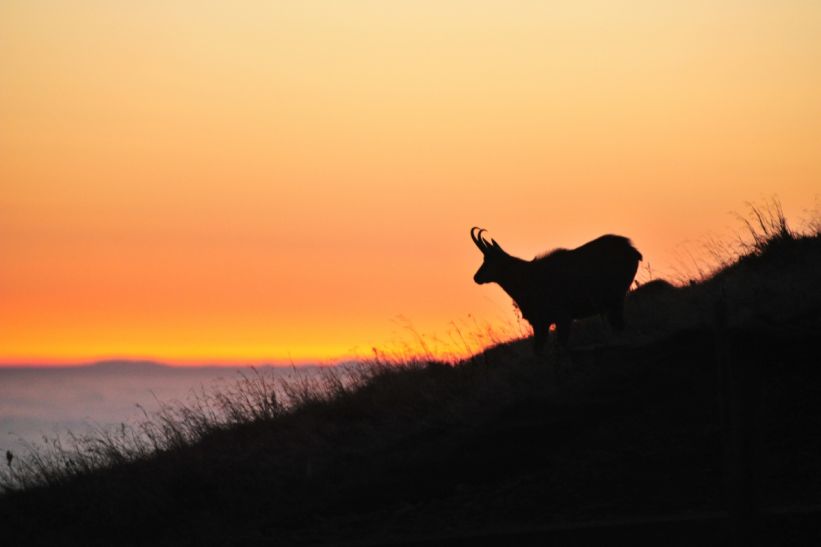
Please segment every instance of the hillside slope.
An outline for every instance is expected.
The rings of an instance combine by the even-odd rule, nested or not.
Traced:
[[[585,536],[591,522],[630,522],[674,516],[682,529],[635,527],[626,532],[635,543],[677,539],[681,543],[721,544],[728,536],[722,524],[708,524],[725,509],[727,414],[733,392],[755,404],[743,407],[752,429],[755,481],[761,508],[821,505],[821,370],[818,357],[821,328],[821,237],[793,238],[744,258],[707,280],[680,288],[657,281],[632,292],[627,304],[629,330],[617,337],[597,317],[578,324],[572,338],[572,353],[557,369],[552,356],[533,358],[528,339],[500,345],[455,366],[427,363],[375,370],[361,386],[304,398],[295,410],[226,427],[208,429],[194,442],[169,447],[160,453],[90,471],[54,474],[50,484],[0,495],[1,540],[30,545],[152,545],[411,544],[504,543],[507,536],[522,545],[564,533],[564,543],[599,543],[603,536]],[[818,533],[804,522],[761,520],[761,535],[773,545]],[[613,538],[613,527],[600,533]]]

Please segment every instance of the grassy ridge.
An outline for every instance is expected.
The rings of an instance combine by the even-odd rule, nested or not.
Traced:
[[[721,403],[716,368],[717,347],[761,375],[760,490],[764,505],[821,503],[821,474],[815,456],[821,449],[821,372],[816,362],[821,320],[821,236],[792,234],[783,223],[753,242],[738,259],[708,278],[679,288],[657,280],[632,291],[627,306],[628,332],[616,338],[597,317],[578,324],[573,336],[572,362],[561,365],[532,357],[528,339],[499,345],[454,366],[433,362],[375,364],[349,373],[275,388],[264,375],[247,377],[230,392],[203,396],[198,405],[168,408],[139,430],[95,437],[7,466],[0,479],[7,491],[0,499],[0,511],[5,521],[0,537],[28,544],[69,545],[283,544],[382,541],[631,516],[719,510],[723,507]],[[716,310],[727,310],[727,324],[716,330]]]

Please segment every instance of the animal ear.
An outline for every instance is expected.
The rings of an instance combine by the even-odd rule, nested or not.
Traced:
[[[495,240],[496,239],[491,239],[491,245],[496,251],[504,253],[504,251],[501,247]]]

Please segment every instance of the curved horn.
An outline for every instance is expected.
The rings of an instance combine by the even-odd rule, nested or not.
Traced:
[[[487,230],[477,227],[471,227],[471,237],[473,241],[480,250],[485,253],[488,247],[487,243],[482,237],[482,233]]]

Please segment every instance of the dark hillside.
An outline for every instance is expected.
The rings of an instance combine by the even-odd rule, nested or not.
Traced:
[[[560,366],[532,356],[528,339],[500,345],[455,366],[429,362],[377,368],[353,388],[329,380],[322,393],[302,392],[293,411],[273,403],[257,416],[223,428],[204,425],[196,438],[166,445],[160,453],[129,457],[110,450],[103,469],[75,469],[82,464],[64,459],[61,468],[40,476],[41,485],[0,495],[0,540],[9,545],[67,545],[500,544],[543,544],[551,538],[562,544],[591,545],[626,540],[633,544],[723,545],[731,539],[733,527],[725,512],[740,505],[732,495],[752,485],[760,514],[749,524],[763,545],[807,544],[817,537],[821,494],[821,372],[819,356],[821,325],[821,236],[789,238],[752,253],[703,282],[679,288],[662,282],[648,283],[630,294],[627,310],[628,332],[614,336],[597,317],[578,324],[571,339],[572,353]]]

